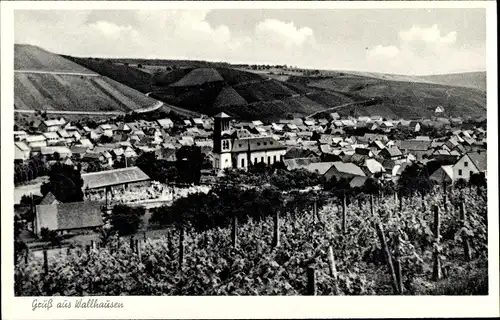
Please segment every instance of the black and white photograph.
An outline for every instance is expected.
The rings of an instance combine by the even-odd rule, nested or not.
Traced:
[[[14,228],[8,245],[13,247],[13,297],[40,297],[32,308],[46,309],[42,297],[74,297],[72,308],[122,308],[117,301],[103,298],[121,296],[488,296],[499,291],[491,286],[491,233],[498,239],[498,223],[492,225],[488,211],[497,182],[497,164],[496,144],[488,149],[488,139],[497,139],[496,104],[490,105],[490,69],[487,36],[487,9],[483,6],[448,7],[320,8],[231,6],[125,9],[118,4],[103,8],[24,8],[12,10],[12,103],[1,108],[12,120],[2,131],[5,148],[10,143],[10,158],[12,192],[2,192],[2,197],[14,197],[8,215],[13,224],[2,224],[2,232]],[[494,263],[493,272],[498,272],[498,242]]]

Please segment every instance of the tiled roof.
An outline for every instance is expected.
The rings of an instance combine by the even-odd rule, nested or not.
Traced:
[[[320,159],[316,157],[313,157],[309,158],[304,158],[284,159],[283,162],[284,164],[288,170],[292,170],[302,168],[312,163],[320,162]]]
[[[286,147],[279,142],[275,140],[271,137],[254,137],[252,138],[235,139],[233,143],[233,147],[231,151],[234,152],[258,151],[265,150],[285,149]]]
[[[131,183],[143,181],[150,180],[150,177],[145,174],[142,170],[137,167],[127,167],[129,168],[124,168],[90,173],[82,174],[83,184],[84,189],[88,187],[90,189],[98,188],[102,188],[108,186],[118,185],[127,183]]]
[[[481,152],[474,152],[466,153],[478,169],[480,171],[486,171],[487,169],[487,152],[485,151]]]
[[[101,204],[98,202],[84,201],[86,202],[63,203],[48,205],[36,205],[38,228],[47,228],[50,230],[64,230],[103,226],[103,222],[101,210]]]
[[[336,169],[339,172],[353,174],[351,175],[365,176],[365,175],[361,168],[358,166],[352,163],[337,162],[333,162],[333,165]]]
[[[59,203],[54,195],[50,192],[48,192],[44,197],[39,204],[40,205],[50,205]]]
[[[326,173],[332,166],[335,163],[333,162],[314,162],[304,166],[304,169],[310,172],[314,172],[319,174],[322,175]]]

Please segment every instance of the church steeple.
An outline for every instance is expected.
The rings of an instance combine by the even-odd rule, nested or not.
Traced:
[[[230,135],[230,121],[231,117],[225,113],[222,112],[214,116],[214,147],[213,151],[217,153],[227,152],[230,151],[230,140],[226,135]],[[226,139],[222,138],[226,136]]]

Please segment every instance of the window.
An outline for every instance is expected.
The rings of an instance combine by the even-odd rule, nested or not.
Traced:
[[[258,158],[256,156],[254,159],[254,163],[257,163],[258,162]]]
[[[273,163],[277,162],[276,161],[276,155],[274,155],[273,158]]]
[[[243,159],[245,158],[241,159],[241,167],[244,168],[245,166],[245,159]]]
[[[464,162],[464,167],[468,167],[468,162],[466,162],[468,161]]]
[[[264,163],[264,157],[261,157],[261,162]]]
[[[271,164],[271,158],[272,157],[268,156],[268,164]]]
[[[461,176],[462,176],[462,171],[460,168],[458,171],[458,175]]]
[[[239,144],[239,147],[242,147],[242,144]]]
[[[270,145],[273,145],[273,142],[271,140]]]
[[[257,142],[257,146],[260,146],[261,145],[260,142]]]

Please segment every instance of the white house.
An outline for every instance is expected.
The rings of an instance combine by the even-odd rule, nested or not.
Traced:
[[[468,180],[472,174],[479,173],[484,173],[486,176],[487,168],[487,156],[486,151],[479,151],[475,152],[471,152],[463,155],[457,162],[453,167],[453,176],[455,180],[462,179]]]

